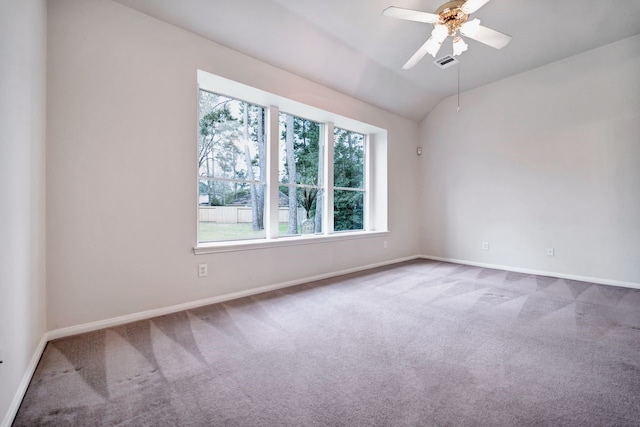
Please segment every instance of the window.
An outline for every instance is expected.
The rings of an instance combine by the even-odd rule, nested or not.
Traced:
[[[264,108],[206,91],[199,90],[199,143],[198,148],[199,186],[199,225],[198,242],[209,241],[264,238],[265,176],[266,170]]]
[[[365,237],[376,231],[386,232],[386,130],[243,85],[202,71],[198,71],[198,226],[196,254],[209,252],[208,248],[240,248],[261,243],[305,241],[304,237],[327,238],[340,235],[346,238]]]
[[[281,235],[291,235],[321,233],[322,229],[323,191],[323,150],[320,134],[322,124],[288,114],[280,113],[279,176],[280,193],[288,206],[288,219],[286,231]]]

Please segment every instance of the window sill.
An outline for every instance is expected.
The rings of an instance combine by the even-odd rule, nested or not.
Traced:
[[[338,241],[364,239],[378,237],[389,234],[389,231],[359,231],[357,232],[341,232],[328,235],[318,235],[283,237],[275,239],[245,240],[247,241],[229,241],[205,243],[194,247],[194,254],[198,255],[205,254],[219,253],[262,249],[291,246],[328,243]]]

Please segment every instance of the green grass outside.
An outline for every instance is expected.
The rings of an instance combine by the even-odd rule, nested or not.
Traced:
[[[253,231],[252,228],[252,224],[245,223],[235,224],[224,224],[209,222],[201,222],[199,232],[199,242],[226,240],[251,239],[265,238],[265,230]],[[283,236],[288,234],[288,223],[279,223],[279,235]]]

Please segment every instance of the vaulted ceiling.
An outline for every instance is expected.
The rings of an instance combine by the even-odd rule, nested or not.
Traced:
[[[246,54],[412,120],[419,121],[443,98],[456,93],[458,68],[454,67],[442,70],[433,64],[433,58],[428,55],[412,70],[401,70],[402,65],[429,37],[432,25],[383,17],[381,12],[390,5],[433,13],[445,0],[122,0],[115,0],[122,4]],[[460,90],[464,91],[640,33],[640,0],[492,0],[471,16],[482,20],[482,25],[512,35],[512,42],[500,51],[468,39],[469,49],[460,56]],[[451,52],[450,44],[444,43],[438,57]]]

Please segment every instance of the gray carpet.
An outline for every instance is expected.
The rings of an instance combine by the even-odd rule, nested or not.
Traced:
[[[429,426],[640,425],[640,291],[573,281],[429,261],[416,261],[280,290],[50,342],[47,346],[13,425],[152,426],[297,426],[424,425]]]

